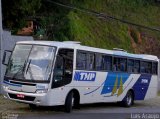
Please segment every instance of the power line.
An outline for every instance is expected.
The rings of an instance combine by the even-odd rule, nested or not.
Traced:
[[[139,27],[150,30],[155,31],[156,31],[160,32],[160,29],[146,26],[139,24],[134,23],[132,22],[117,18],[113,16],[107,15],[103,13],[100,13],[96,11],[84,8],[74,6],[61,3],[50,0],[44,0],[51,3],[52,3],[56,5],[70,9],[81,11],[81,12],[96,16],[97,17],[103,19],[101,18],[105,19],[109,19],[121,22],[121,23],[128,24],[134,26]]]

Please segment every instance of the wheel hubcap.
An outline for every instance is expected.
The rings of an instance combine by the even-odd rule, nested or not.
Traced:
[[[131,95],[128,95],[127,98],[127,104],[130,105],[131,105],[132,101],[132,99]]]
[[[72,108],[74,105],[74,98],[72,98]]]

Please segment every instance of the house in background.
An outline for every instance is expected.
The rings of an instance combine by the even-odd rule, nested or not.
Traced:
[[[39,20],[35,19],[29,19],[25,21],[27,22],[25,27],[21,29],[19,29],[16,35],[27,36],[36,36],[37,38],[37,34],[39,36],[40,35],[44,35],[44,32],[41,31],[45,31],[40,27],[42,27],[40,23],[39,24]]]
[[[38,26],[36,25],[35,25],[33,20],[27,20],[27,24],[26,27],[22,28],[23,29],[18,30],[17,35],[28,36],[29,36],[33,35],[34,31],[34,27],[35,28]]]
[[[33,36],[35,39],[40,40],[44,39],[45,37],[45,29],[41,27],[43,26],[41,25],[39,20],[37,19],[29,19],[25,21],[27,22],[27,23],[25,27],[21,29],[19,29],[16,35],[25,36]]]

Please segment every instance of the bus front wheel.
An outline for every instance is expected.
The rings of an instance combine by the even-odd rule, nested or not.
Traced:
[[[134,103],[134,95],[132,91],[130,91],[132,90],[128,91],[125,97],[121,103],[121,105],[125,107],[129,107],[133,105]]]
[[[73,104],[74,106],[74,101],[73,92],[70,92],[67,97],[65,103],[65,110],[68,114],[69,113],[72,111]]]
[[[29,107],[32,109],[36,109],[38,107],[34,104],[29,104]]]

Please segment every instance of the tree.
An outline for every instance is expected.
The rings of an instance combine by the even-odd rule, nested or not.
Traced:
[[[24,27],[26,23],[26,18],[29,16],[33,16],[35,15],[37,10],[39,10],[39,9],[41,5],[41,0],[2,0],[2,13],[3,23],[3,27],[8,29],[16,31],[17,30],[20,28]]]
[[[71,39],[70,30],[69,21],[68,16],[67,16],[70,11],[70,9],[67,9],[64,7],[59,6],[53,3],[46,0],[41,0],[42,4],[41,7],[37,13],[37,16],[41,16],[40,24],[42,25],[42,29],[45,29],[45,32],[44,39],[51,40],[56,40],[60,41],[69,40]],[[70,0],[52,0],[50,1],[66,4],[70,4]]]
[[[29,17],[30,18],[36,19],[36,22],[40,25],[39,29],[34,32],[34,37],[37,38],[42,35],[44,39],[49,40],[67,40],[71,39],[69,21],[68,16],[67,16],[70,11],[70,9],[67,9],[64,7],[59,6],[51,2],[59,2],[65,4],[70,4],[71,2],[71,0],[53,0],[49,1],[45,0],[2,0],[2,4],[3,22],[3,28],[6,28],[12,31],[13,34],[16,34],[18,30],[26,26],[26,21]]]

